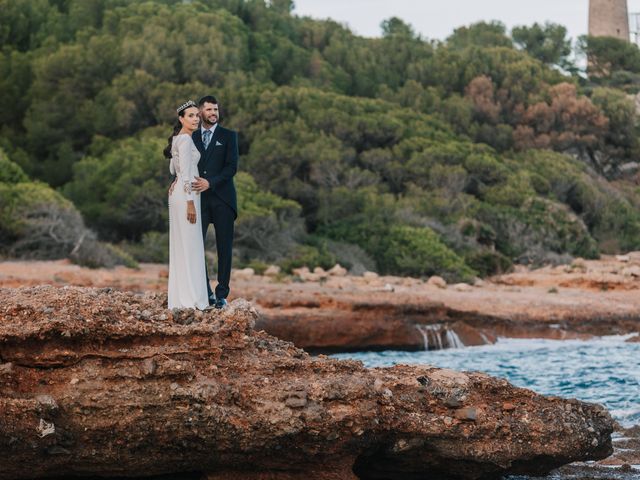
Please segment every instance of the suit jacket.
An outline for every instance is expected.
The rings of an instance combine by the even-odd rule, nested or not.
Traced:
[[[214,195],[231,207],[237,218],[237,196],[233,178],[237,171],[239,154],[238,149],[237,133],[218,124],[207,149],[205,151],[200,127],[191,135],[194,142],[201,155],[198,165],[199,175],[209,181],[210,188],[201,194],[201,202],[213,201]]]

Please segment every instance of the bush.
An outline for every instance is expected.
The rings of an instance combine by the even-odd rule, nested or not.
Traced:
[[[284,272],[291,273],[293,269],[305,266],[312,270],[317,267],[328,269],[335,265],[337,259],[327,250],[326,241],[315,241],[316,245],[300,245],[286,258],[278,263]]]
[[[235,254],[240,261],[247,262],[251,259],[259,259],[266,262],[275,262],[286,256],[298,243],[305,236],[304,222],[301,216],[301,206],[292,200],[286,200],[272,193],[260,189],[252,177],[244,172],[239,172],[236,176],[236,184],[238,192],[238,200],[239,216],[235,230],[234,246]]]
[[[401,225],[391,227],[385,239],[385,248],[381,257],[378,262],[381,266],[384,273],[390,273],[420,277],[437,274],[450,281],[468,281],[477,273],[465,264],[464,260],[446,246],[430,228],[420,228]]]
[[[12,257],[38,259],[50,259],[69,258],[76,263],[91,267],[110,267],[120,264],[134,265],[132,260],[115,248],[98,242],[95,234],[86,228],[80,214],[71,203],[49,187],[39,183],[25,182],[16,184],[0,183],[0,238],[6,254]]]
[[[20,166],[10,160],[4,152],[0,148],[0,183],[16,183],[25,182],[29,181],[28,176],[24,172]]]
[[[569,259],[573,255],[585,258],[598,258],[597,244],[591,236],[584,222],[564,205],[537,197],[528,199],[521,208],[515,209],[511,207],[482,205],[478,208],[477,215],[479,219],[492,227],[496,233],[496,247],[499,252],[522,263],[542,264],[551,261],[562,255]]]
[[[167,141],[154,136],[160,133],[155,131],[112,144],[110,149],[101,157],[85,157],[74,165],[74,180],[65,186],[64,192],[79,208],[89,225],[97,230],[101,238],[114,241],[121,240],[139,241],[145,232],[154,231],[166,231],[168,227],[167,191],[170,183],[168,161],[162,158],[161,152]]]
[[[357,245],[339,241],[327,240],[327,247],[329,252],[335,256],[337,262],[343,267],[349,270],[352,275],[360,275],[366,271],[376,271],[377,268],[375,260]]]
[[[512,266],[512,261],[507,257],[499,252],[483,249],[469,252],[464,258],[466,263],[482,277],[497,275],[505,273],[511,270]]]
[[[143,234],[140,242],[125,242],[121,244],[121,248],[139,262],[148,263],[162,263],[167,264],[169,261],[169,236],[168,232],[163,232],[151,231]]]

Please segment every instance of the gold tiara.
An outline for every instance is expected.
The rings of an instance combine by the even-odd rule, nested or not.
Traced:
[[[177,108],[177,114],[179,114],[184,110],[190,107],[197,107],[197,105],[194,101],[190,100],[188,100],[188,101]]]

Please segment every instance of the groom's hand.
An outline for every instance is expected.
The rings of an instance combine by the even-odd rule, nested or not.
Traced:
[[[196,179],[192,183],[192,189],[193,189],[198,192],[203,192],[207,190],[210,186],[209,182],[205,178],[199,177],[195,177]]]

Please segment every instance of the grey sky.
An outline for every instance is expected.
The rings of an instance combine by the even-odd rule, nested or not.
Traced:
[[[542,23],[549,21],[566,26],[570,36],[574,38],[587,33],[588,17],[588,0],[487,0],[483,1],[477,0],[294,0],[295,6],[294,13],[301,16],[306,15],[316,18],[331,18],[341,23],[346,23],[356,34],[369,37],[380,36],[380,22],[395,15],[413,26],[416,31],[424,37],[432,39],[444,39],[457,27],[483,20],[499,20],[506,24],[508,28],[518,25],[530,25],[535,22]],[[640,0],[628,0],[629,12],[640,12]]]

